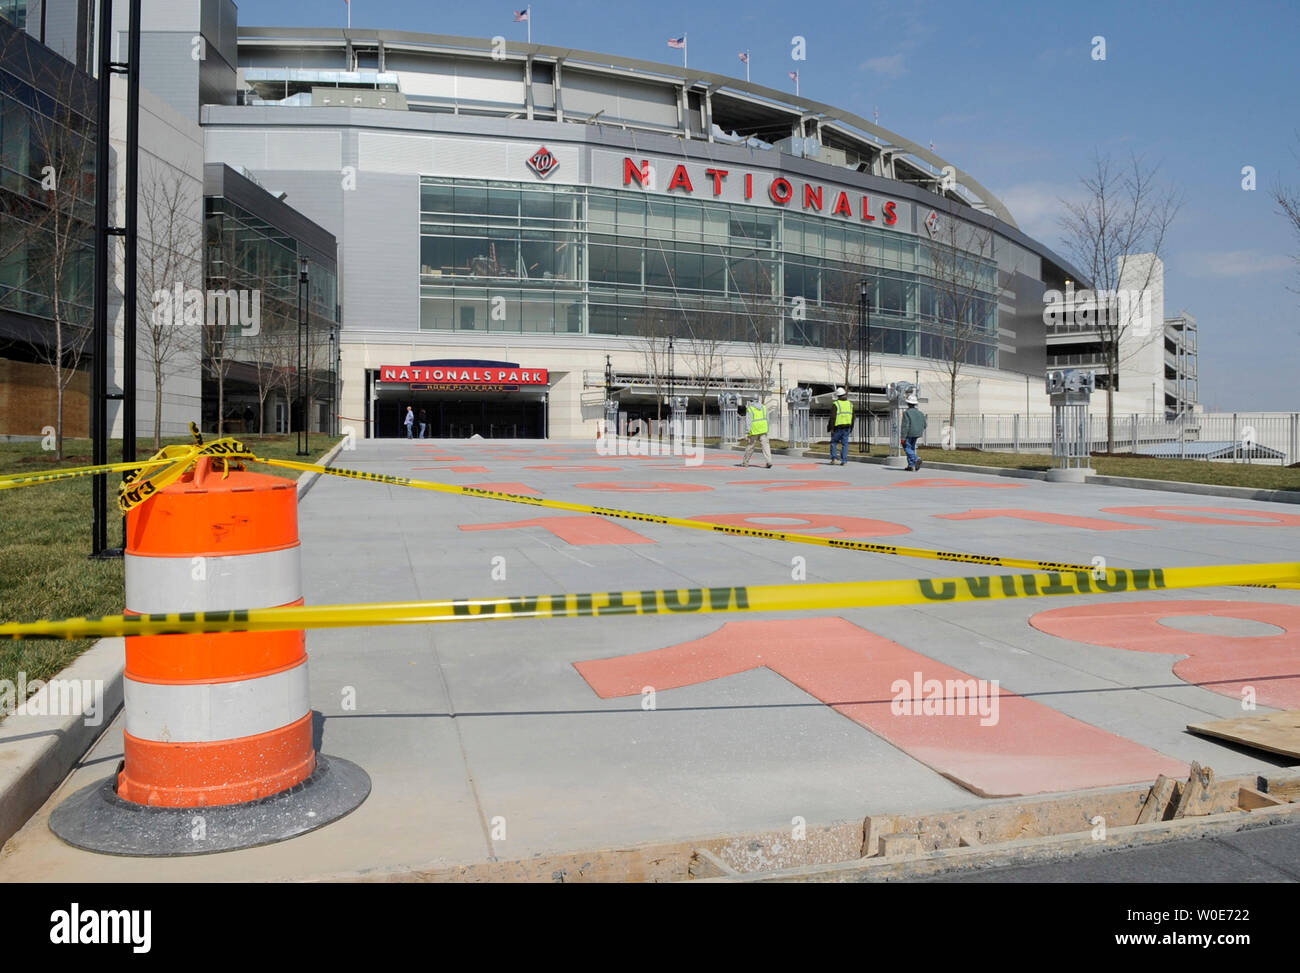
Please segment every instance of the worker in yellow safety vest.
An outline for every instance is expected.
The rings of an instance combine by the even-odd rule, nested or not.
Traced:
[[[836,398],[833,403],[835,410],[830,420],[831,443],[830,448],[830,464],[835,465],[838,444],[839,447],[840,465],[846,465],[849,439],[854,419],[852,403],[848,399],[847,389],[839,386],[836,390]]]
[[[747,407],[742,398],[738,403],[738,411],[743,411],[746,415],[749,423],[748,438],[742,467],[747,467],[756,446],[761,446],[767,469],[772,466],[768,432],[768,422],[766,410],[761,401],[750,402]]]

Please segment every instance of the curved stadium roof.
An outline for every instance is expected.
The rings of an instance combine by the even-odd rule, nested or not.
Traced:
[[[430,73],[448,69],[438,63],[448,58],[524,64],[560,65],[563,77],[572,72],[660,84],[707,99],[714,128],[706,137],[720,140],[774,143],[810,126],[815,129],[822,145],[845,153],[845,167],[921,187],[959,204],[988,214],[1017,230],[1018,226],[1006,206],[969,173],[921,145],[842,108],[717,73],[564,47],[508,42],[504,58],[493,56],[493,39],[369,29],[242,27],[238,29],[241,65],[250,60],[266,63],[265,55],[275,49],[297,49],[301,68],[324,66],[315,55],[337,47],[345,64],[356,66],[363,57],[382,69],[388,53],[424,55],[430,59]],[[408,108],[417,111],[446,110],[446,99],[408,97]],[[475,113],[508,117],[526,107],[521,103],[488,108],[476,104]],[[606,121],[628,127],[664,132],[664,126],[626,118]],[[945,167],[955,184],[946,188],[942,183]],[[591,115],[579,115],[574,121],[590,121]],[[741,133],[739,140],[726,137],[727,132]]]

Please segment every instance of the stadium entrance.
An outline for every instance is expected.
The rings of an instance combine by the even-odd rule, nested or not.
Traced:
[[[491,361],[433,360],[400,365],[386,365],[366,375],[370,387],[368,425],[371,438],[395,438],[407,436],[405,421],[408,405],[414,413],[413,435],[419,436],[422,414],[427,438],[547,438],[548,370],[521,367],[516,363]]]

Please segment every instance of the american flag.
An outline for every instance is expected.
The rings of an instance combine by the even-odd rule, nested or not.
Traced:
[[[794,71],[790,71],[792,72],[788,72],[790,79],[797,82],[799,78],[798,72]]]
[[[668,39],[667,43],[670,48],[679,49],[684,49],[686,40],[685,35],[679,38],[672,38]]]
[[[750,59],[748,52],[743,52],[738,55],[741,62],[748,64]]]
[[[514,11],[514,22],[525,22],[529,20],[529,12],[527,8],[526,9]]]

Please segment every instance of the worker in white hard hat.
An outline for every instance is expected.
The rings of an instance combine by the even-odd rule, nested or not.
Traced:
[[[918,399],[915,391],[907,393],[904,401],[908,408],[903,413],[900,426],[900,443],[903,447],[908,460],[907,471],[918,471],[923,463],[916,453],[916,442],[925,433],[927,422],[926,416],[918,407]]]
[[[849,440],[854,420],[853,407],[848,398],[847,390],[842,386],[835,389],[834,411],[828,423],[828,430],[831,434],[830,455],[830,465],[836,464],[837,444],[839,448],[840,465],[846,465]]]

